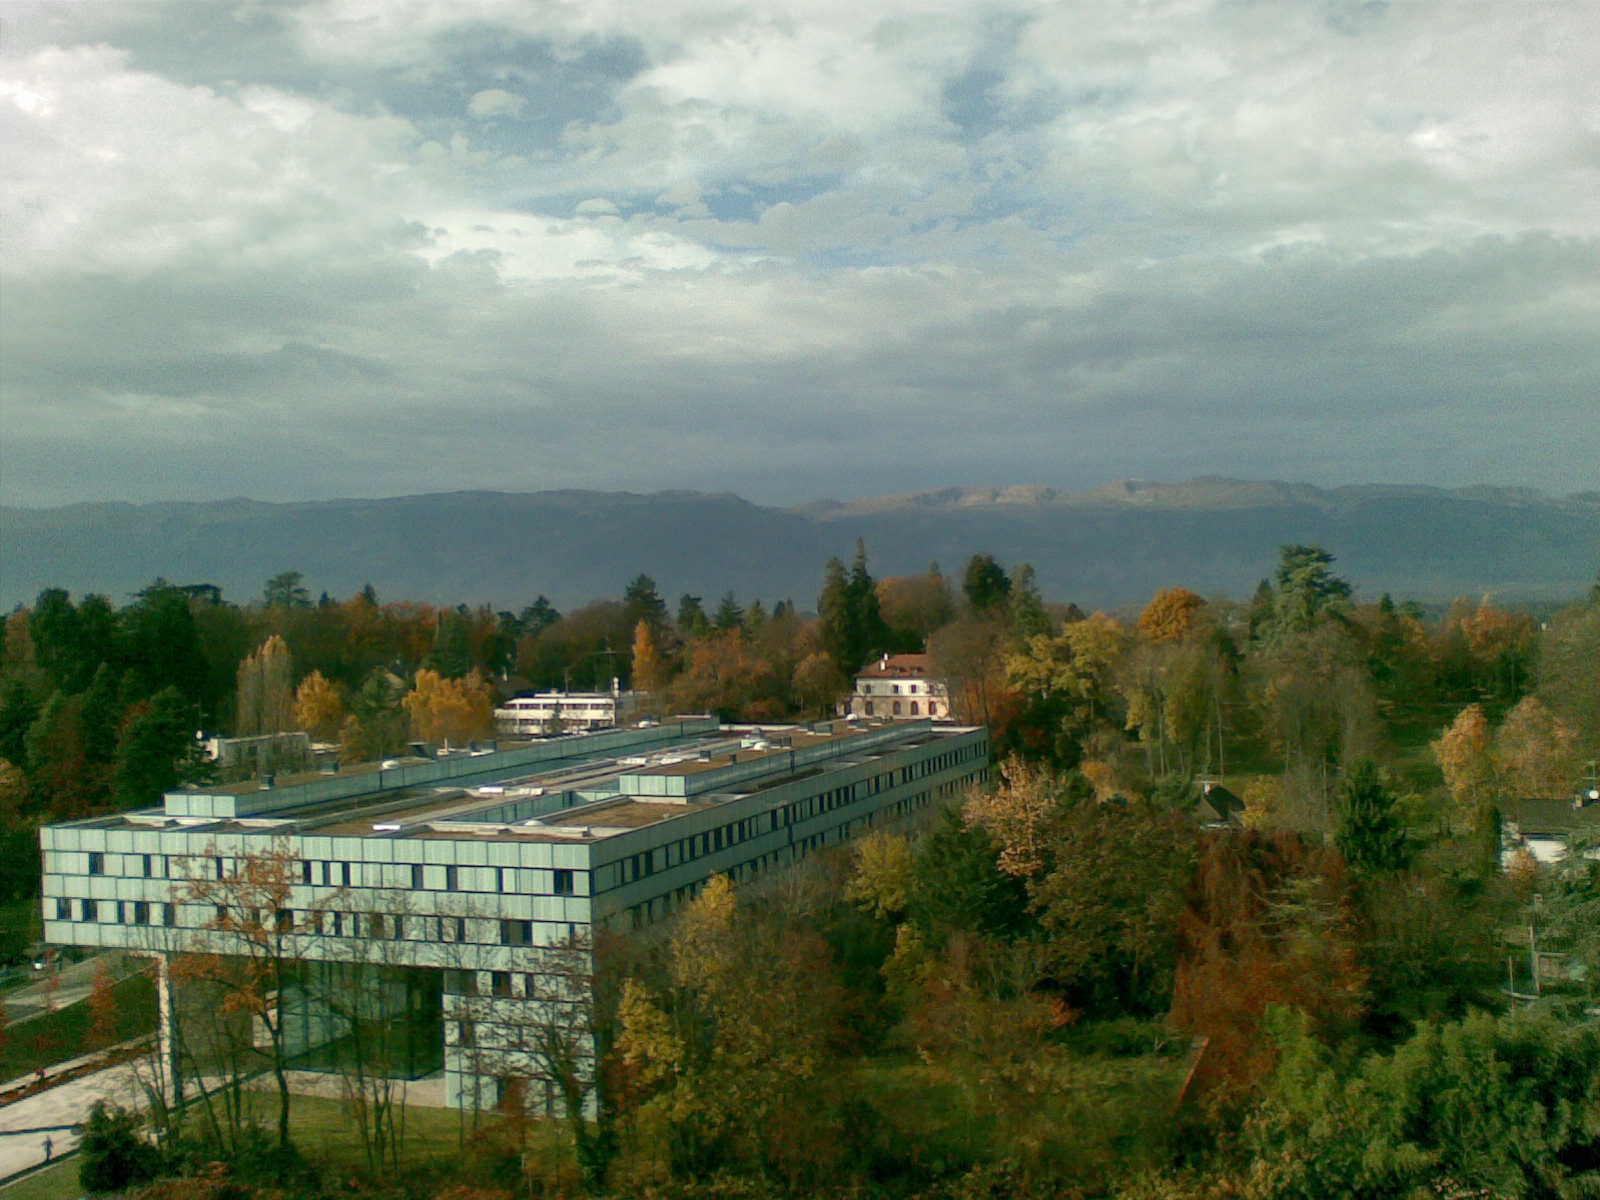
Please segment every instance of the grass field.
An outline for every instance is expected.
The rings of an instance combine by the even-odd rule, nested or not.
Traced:
[[[75,1200],[84,1193],[78,1181],[78,1159],[72,1158],[63,1161],[25,1179],[0,1189],[0,1195],[6,1200]]]
[[[30,1074],[40,1066],[48,1066],[79,1056],[95,1048],[87,1043],[93,1019],[89,1002],[85,1001],[20,1023],[7,1030],[4,1045],[0,1047],[0,1079],[8,1080]],[[154,1032],[156,1016],[155,984],[148,974],[139,973],[113,984],[117,1026],[111,1043],[123,1041]]]

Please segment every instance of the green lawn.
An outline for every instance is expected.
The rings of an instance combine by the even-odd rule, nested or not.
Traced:
[[[0,1189],[0,1195],[6,1200],[75,1200],[84,1193],[78,1181],[78,1159],[72,1158],[63,1161],[29,1177]]]
[[[81,1055],[92,1049],[87,1043],[93,1019],[88,1000],[20,1023],[7,1029],[4,1044],[0,1046],[0,1080],[9,1080],[30,1074],[40,1066],[48,1067]],[[113,984],[117,1018],[113,1041],[118,1042],[155,1032],[156,1004],[154,982],[147,973],[138,973]]]

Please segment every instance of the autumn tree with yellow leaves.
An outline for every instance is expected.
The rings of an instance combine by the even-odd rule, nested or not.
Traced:
[[[659,1123],[667,1144],[670,1170],[679,1177],[702,1177],[725,1165],[754,1169],[795,1186],[827,1177],[832,1141],[826,1134],[833,1079],[830,1070],[837,1027],[837,993],[821,938],[800,928],[767,929],[742,909],[731,881],[717,874],[679,916],[671,943],[668,993],[655,996],[634,980],[624,986],[615,1055],[644,1095],[643,1120]]]
[[[488,685],[481,673],[475,670],[463,678],[449,679],[432,670],[422,669],[417,672],[413,689],[401,701],[410,719],[413,734],[422,741],[433,743],[464,743],[472,739],[489,736],[493,729],[493,704]]]
[[[314,741],[332,741],[337,739],[346,717],[346,707],[340,691],[319,671],[314,670],[303,679],[295,693],[293,714],[296,727],[306,731]]]

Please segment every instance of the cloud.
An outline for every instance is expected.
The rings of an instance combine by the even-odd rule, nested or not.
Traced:
[[[482,119],[486,119],[504,115],[515,115],[525,107],[527,102],[525,97],[497,88],[493,88],[477,92],[471,96],[468,105],[468,111],[472,116]]]
[[[1589,214],[1600,187],[1600,50],[1578,5],[1466,9],[1452,4],[1241,6],[1192,0],[894,5],[708,3],[528,5],[507,0],[312,0],[301,5],[199,10],[187,35],[105,5],[29,10],[0,67],[0,126],[9,168],[1,205],[6,500],[375,494],[472,486],[710,487],[794,501],[956,483],[1077,483],[1212,474],[1592,487],[1600,387],[1600,240]]]

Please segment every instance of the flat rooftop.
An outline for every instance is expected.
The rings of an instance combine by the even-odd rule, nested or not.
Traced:
[[[883,750],[919,746],[963,730],[914,722],[835,722],[814,727],[796,726],[706,730],[620,753],[607,753],[600,741],[591,757],[581,754],[585,738],[564,739],[573,755],[542,763],[497,769],[488,755],[458,756],[466,781],[438,781],[313,802],[255,816],[207,818],[147,810],[76,822],[81,828],[185,830],[200,834],[243,832],[374,838],[548,840],[597,839],[675,819],[841,766],[865,761]],[[263,788],[259,780],[229,787],[241,795]],[[347,774],[376,773],[380,763],[351,767]],[[722,777],[706,777],[697,791],[694,777],[721,770]],[[309,781],[326,780],[326,774],[297,777]],[[668,789],[663,795],[651,783],[652,778]],[[277,787],[295,786],[285,776]],[[226,789],[205,788],[214,795]]]

